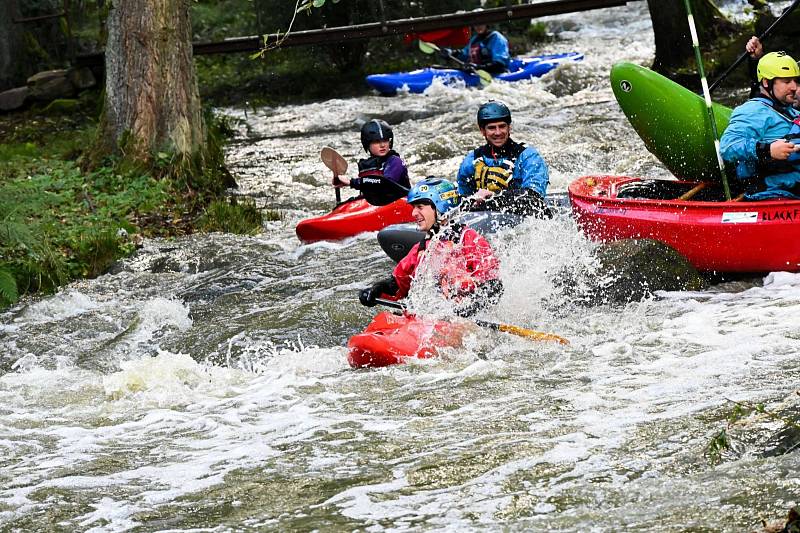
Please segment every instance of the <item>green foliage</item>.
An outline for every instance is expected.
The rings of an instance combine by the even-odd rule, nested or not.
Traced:
[[[15,303],[18,299],[18,292],[15,280],[11,272],[0,267],[0,306],[6,306]]]
[[[51,291],[77,277],[95,276],[105,271],[113,261],[130,253],[135,248],[127,234],[154,230],[140,227],[140,220],[160,220],[170,217],[175,195],[170,183],[141,172],[120,172],[111,160],[108,165],[85,173],[73,159],[81,154],[94,135],[92,117],[80,111],[94,104],[88,100],[81,103],[77,113],[68,115],[44,115],[35,111],[5,116],[0,121],[0,136],[5,141],[0,146],[0,241],[0,307],[13,303],[22,294],[38,291]],[[159,233],[169,231],[156,228]]]
[[[712,436],[703,453],[712,465],[719,464],[723,459],[723,454],[733,448],[731,437],[731,432],[734,428],[743,429],[759,421],[779,422],[783,429],[800,430],[800,420],[792,416],[788,416],[775,410],[769,409],[762,403],[753,403],[728,400],[733,403],[733,407],[727,416],[727,425]],[[800,391],[795,394],[800,395]]]
[[[548,32],[547,25],[542,22],[539,21],[532,23],[528,26],[526,31],[526,35],[528,42],[533,43],[537,43],[546,41],[550,39]]]
[[[280,211],[271,209],[266,209],[262,214],[263,220],[268,221],[276,221],[283,220],[283,215]]]
[[[211,203],[208,207],[200,222],[200,227],[206,231],[216,231],[240,234],[255,234],[261,230],[263,221],[261,212],[256,208],[255,202],[251,199],[238,200],[233,196],[229,202],[224,200],[218,200]]]
[[[731,448],[731,443],[726,429],[722,429],[712,437],[705,450],[704,453],[710,464],[714,465],[719,464],[722,460],[723,453],[727,451]]]

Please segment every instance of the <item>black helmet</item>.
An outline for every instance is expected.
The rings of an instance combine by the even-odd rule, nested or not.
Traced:
[[[480,106],[477,115],[477,120],[479,127],[484,128],[488,123],[502,121],[511,124],[511,113],[508,107],[504,104],[498,101],[490,100]]]
[[[369,152],[369,147],[372,142],[384,140],[388,140],[392,149],[393,145],[393,132],[389,124],[382,120],[378,119],[372,119],[365,123],[361,129],[361,141],[365,151]]]

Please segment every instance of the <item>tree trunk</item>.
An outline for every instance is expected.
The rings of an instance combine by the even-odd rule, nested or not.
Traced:
[[[689,60],[693,59],[693,50],[685,6],[682,0],[648,0],[648,6],[652,20],[656,51],[653,65],[653,69],[659,72],[668,74],[677,69],[685,66]],[[719,11],[711,0],[689,0],[691,5],[701,47],[706,50],[712,46],[716,38],[724,32],[732,30],[733,26]]]
[[[191,46],[190,0],[113,0],[107,21],[108,35],[106,50],[106,84],[105,111],[98,141],[101,153],[121,153],[129,160],[146,164],[152,162],[155,154],[165,152],[176,156],[183,161],[203,154],[205,135]]]
[[[24,48],[20,26],[12,21],[16,18],[15,1],[2,1],[0,5],[0,91],[12,88],[19,85],[22,77],[22,64],[19,60],[21,54],[17,53]]]

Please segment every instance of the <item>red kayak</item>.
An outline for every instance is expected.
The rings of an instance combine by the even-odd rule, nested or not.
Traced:
[[[418,40],[434,43],[442,47],[447,47],[462,48],[469,42],[471,34],[469,27],[462,27],[438,29],[420,33],[414,33],[406,34],[403,39],[404,45],[410,45],[413,41]]]
[[[706,271],[751,273],[777,271],[800,272],[800,200],[772,200],[753,202],[739,200],[725,201],[721,186],[696,182],[646,179],[615,176],[585,176],[577,179],[570,184],[568,191],[574,217],[588,238],[600,241],[646,238],[660,241],[674,248],[699,270]]]
[[[299,239],[304,242],[314,242],[324,240],[339,240],[356,235],[360,233],[377,231],[389,225],[412,221],[411,212],[412,208],[403,197],[385,206],[373,206],[362,198],[342,202],[328,214],[303,220],[296,227],[296,232]]]
[[[458,324],[410,315],[396,315],[389,312],[382,312],[377,315],[362,333],[354,335],[348,342],[348,362],[353,368],[366,367],[382,367],[402,363],[409,358],[430,358],[438,355],[438,348],[459,346],[468,328],[466,324]]]

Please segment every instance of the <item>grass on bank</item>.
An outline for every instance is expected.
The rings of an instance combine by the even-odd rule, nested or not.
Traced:
[[[47,114],[34,110],[0,117],[0,192],[0,308],[16,302],[21,295],[39,291],[49,292],[74,279],[101,275],[115,261],[132,253],[143,236],[173,236],[190,232],[197,226],[210,230],[252,233],[261,228],[260,213],[248,202],[231,204],[220,198],[222,187],[212,191],[189,190],[186,183],[158,177],[148,169],[124,169],[111,160],[89,172],[80,168],[81,153],[92,144],[95,133],[94,114],[97,105],[90,97],[78,105],[79,112],[64,114]]]

